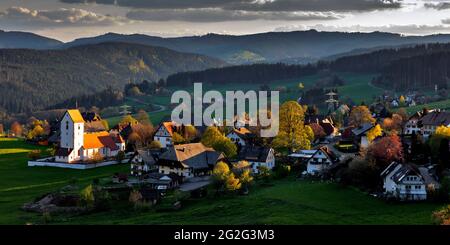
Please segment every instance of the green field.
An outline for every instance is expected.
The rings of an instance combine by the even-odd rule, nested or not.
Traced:
[[[362,102],[370,103],[372,101],[373,97],[382,94],[383,90],[373,86],[369,83],[376,74],[339,73],[338,76],[346,82],[346,84],[342,86],[336,87],[341,98],[348,97],[358,104]],[[291,100],[297,100],[300,95],[298,88],[298,84],[301,82],[305,85],[305,90],[313,87],[317,80],[323,77],[322,75],[312,75],[294,79],[275,81],[268,83],[270,88],[273,89],[282,86],[286,88],[288,92],[280,92],[280,102]],[[258,90],[261,85],[262,84],[240,83],[231,82],[226,84],[203,84],[203,92],[214,90],[221,92],[223,94],[228,90],[240,90],[244,91],[253,90]],[[152,96],[154,95],[141,98],[143,100],[147,103],[163,105],[170,105],[170,96]],[[152,120],[153,124],[158,124],[164,116],[170,116],[170,110],[167,110],[155,113],[149,112],[150,119]],[[116,125],[121,120],[121,116],[120,116],[106,118],[110,126]],[[170,87],[170,91],[185,90],[189,92],[193,92],[193,85],[186,87]],[[126,104],[138,108],[142,106],[133,102],[127,101]]]
[[[89,170],[70,170],[57,168],[41,167],[27,167],[27,152],[36,149],[45,150],[45,147],[41,147],[27,144],[22,140],[4,138],[0,138],[0,224],[24,224],[41,218],[34,214],[23,212],[19,210],[23,203],[31,201],[38,196],[52,191],[68,184],[72,179],[76,179],[80,183],[89,183],[95,178],[107,177],[116,172],[128,172],[129,166],[125,165],[107,167]]]
[[[431,109],[435,109],[450,110],[450,99],[446,99],[448,100],[439,101],[426,104],[409,107],[405,107],[406,110],[408,114],[413,114],[418,111],[422,110],[424,108]]]
[[[248,196],[230,196],[214,198],[212,192],[208,197],[201,199],[187,200],[181,210],[169,212],[159,212],[152,210],[139,212],[126,205],[115,206],[112,211],[74,217],[53,217],[53,223],[70,224],[431,224],[431,212],[442,205],[427,203],[405,204],[388,204],[352,188],[342,187],[336,184],[294,180],[294,177],[282,180],[274,181],[271,187],[255,185]],[[19,209],[23,203],[28,202],[41,195],[50,192],[67,184],[71,179],[76,178],[80,186],[90,182],[95,178],[107,177],[116,172],[128,172],[127,164],[88,170],[73,170],[53,168],[26,167],[26,151],[37,149],[20,140],[0,138],[0,224],[11,224],[42,223],[43,218],[36,214],[23,212]]]

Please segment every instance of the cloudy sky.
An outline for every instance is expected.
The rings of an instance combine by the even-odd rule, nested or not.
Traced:
[[[100,35],[108,32],[127,33],[140,33],[167,37],[172,36],[199,35],[208,33],[243,34],[273,31],[288,31],[314,29],[326,31],[359,31],[363,32],[378,31],[395,32],[410,35],[420,35],[438,33],[450,33],[450,0],[0,0],[0,29],[28,31],[66,41],[81,37]]]

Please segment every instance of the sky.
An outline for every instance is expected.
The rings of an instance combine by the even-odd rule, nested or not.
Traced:
[[[201,35],[212,33],[238,35],[274,31],[289,31],[315,29],[321,31],[369,32],[376,31],[394,32],[409,35],[424,35],[440,33],[450,33],[450,0],[0,0],[0,30],[11,31],[26,31],[68,42],[81,37],[95,36],[110,32],[129,34],[137,33],[167,37]]]

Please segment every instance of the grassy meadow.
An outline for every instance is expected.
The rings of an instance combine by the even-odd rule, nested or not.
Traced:
[[[207,197],[200,199],[189,199],[183,203],[183,208],[178,211],[159,211],[152,209],[145,211],[137,211],[125,203],[114,205],[111,211],[71,217],[52,217],[52,224],[432,224],[431,213],[441,205],[429,203],[401,204],[388,204],[353,188],[344,187],[331,183],[325,183],[300,180],[291,177],[286,179],[275,181],[269,186],[257,184],[253,186],[248,196],[223,196],[215,199],[212,190]],[[23,203],[31,201],[35,198],[71,183],[75,180],[81,186],[87,185],[95,178],[106,178],[117,172],[129,172],[129,166],[125,164],[88,170],[77,170],[42,167],[26,167],[27,152],[37,148],[45,150],[45,148],[26,144],[23,140],[0,138],[0,224],[13,224],[42,223],[43,219],[40,215],[19,210]]]

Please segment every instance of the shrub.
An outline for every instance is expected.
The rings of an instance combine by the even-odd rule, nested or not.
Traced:
[[[123,159],[124,161],[125,156],[125,152],[123,151],[119,151],[117,155],[116,154],[116,159],[118,163],[122,163]]]
[[[290,173],[291,169],[291,166],[282,164],[276,167],[275,172],[275,177],[280,179],[283,178],[287,177]]]
[[[432,216],[434,223],[441,225],[450,225],[450,205],[447,205],[447,206],[437,211],[433,212]]]
[[[92,157],[91,160],[92,162],[96,163],[100,162],[104,160],[104,158],[101,154],[100,152],[95,152]]]
[[[28,157],[32,159],[32,160],[36,160],[40,158],[41,156],[41,150],[33,150],[28,153]]]

